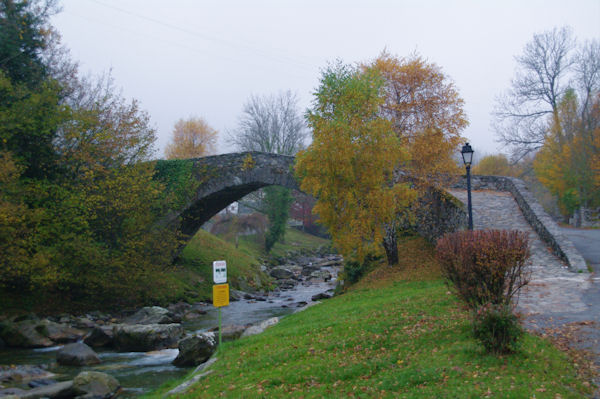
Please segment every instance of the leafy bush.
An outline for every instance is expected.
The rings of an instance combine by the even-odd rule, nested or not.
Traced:
[[[355,283],[361,278],[364,273],[366,268],[364,264],[355,260],[350,260],[345,262],[343,271],[344,275],[344,280],[351,284]]]
[[[523,331],[516,316],[512,312],[510,306],[502,304],[495,305],[489,303],[480,307],[473,315],[473,331],[475,338],[479,340],[488,352],[500,354],[509,353],[516,351],[519,345],[519,339],[523,333]]]
[[[519,289],[528,283],[528,274],[525,269],[530,253],[528,235],[524,232],[513,230],[479,230],[475,231],[464,231],[446,235],[437,242],[437,255],[441,265],[444,277],[452,283],[458,295],[473,309],[485,304],[501,305],[508,306]]]

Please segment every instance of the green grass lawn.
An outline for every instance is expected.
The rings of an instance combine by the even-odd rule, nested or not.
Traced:
[[[284,318],[280,323],[259,335],[223,344],[218,354],[218,360],[210,369],[212,373],[193,386],[184,397],[196,398],[313,397],[335,398],[340,397],[467,398],[581,398],[590,392],[565,354],[538,337],[526,335],[520,353],[498,357],[485,354],[481,346],[471,337],[468,314],[440,278],[438,266],[432,255],[433,249],[421,239],[410,238],[400,245],[404,259],[398,267],[382,266],[375,269],[347,292],[301,312]],[[173,382],[148,397],[160,397],[178,382]]]

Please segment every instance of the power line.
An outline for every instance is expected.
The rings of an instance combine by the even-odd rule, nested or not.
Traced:
[[[167,43],[173,46],[175,46],[189,50],[199,54],[206,55],[206,51],[198,50],[200,49],[190,46],[189,46],[177,41],[168,40],[161,36],[157,36],[113,24],[71,12],[65,10],[65,13],[72,15],[79,18],[116,29],[124,31],[138,35],[147,37],[153,40],[160,41]],[[214,54],[214,56],[235,64],[239,64],[239,61],[221,54]],[[258,68],[264,68],[264,65],[254,65]],[[285,72],[290,73],[290,70]],[[292,72],[291,75],[295,75]]]
[[[88,0],[102,6],[141,19],[175,30],[185,33],[192,36],[198,37],[204,40],[219,43],[223,45],[238,49],[249,51],[267,58],[275,59],[277,61],[295,65],[304,69],[310,68],[310,71],[317,66],[293,58],[286,55],[279,54],[275,55],[270,54],[261,49],[249,45],[237,43],[191,30],[180,26],[175,25],[150,17],[146,16],[97,0]]]

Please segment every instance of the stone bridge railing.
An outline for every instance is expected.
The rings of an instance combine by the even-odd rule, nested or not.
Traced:
[[[563,235],[557,223],[548,215],[540,204],[535,199],[523,181],[517,178],[500,176],[482,176],[474,175],[471,182],[473,190],[490,190],[510,192],[516,201],[527,221],[537,233],[544,242],[549,245],[553,252],[569,266],[572,271],[578,272],[587,271],[587,266],[585,261],[569,239]],[[451,187],[453,188],[466,189],[466,178],[464,178]]]

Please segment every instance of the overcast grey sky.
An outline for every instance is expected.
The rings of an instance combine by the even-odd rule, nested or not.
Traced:
[[[219,153],[234,151],[223,139],[227,129],[234,129],[244,103],[251,94],[264,95],[290,89],[298,93],[303,110],[310,105],[322,68],[337,59],[352,63],[373,59],[384,49],[395,55],[404,56],[416,51],[428,60],[437,64],[452,78],[464,100],[470,125],[463,133],[479,154],[501,151],[490,128],[490,117],[495,97],[508,87],[516,66],[514,59],[534,34],[557,26],[570,25],[579,40],[600,38],[600,0],[510,0],[434,1],[400,0],[396,1],[308,0],[302,1],[268,0],[62,0],[63,11],[52,19],[83,73],[102,73],[112,68],[114,78],[126,97],[138,99],[150,115],[158,133],[158,145],[161,156],[175,122],[181,117],[200,116],[220,132]]]

